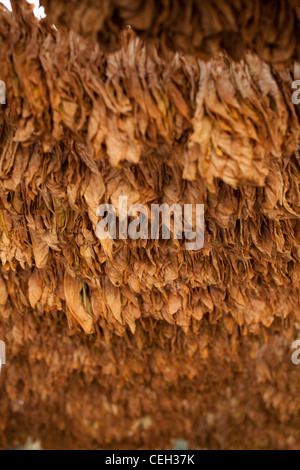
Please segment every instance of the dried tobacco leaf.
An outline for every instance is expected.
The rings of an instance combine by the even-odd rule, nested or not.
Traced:
[[[170,448],[179,435],[189,440],[190,448],[300,448],[297,430],[299,414],[299,373],[291,362],[290,346],[300,330],[300,200],[299,113],[291,101],[291,83],[299,74],[297,63],[285,70],[263,61],[283,62],[297,56],[294,42],[290,39],[298,18],[298,3],[281,2],[280,16],[268,15],[270,3],[218,2],[173,2],[162,5],[158,2],[123,2],[73,3],[74,28],[84,34],[89,29],[112,45],[117,45],[122,22],[113,24],[110,16],[135,25],[137,33],[129,29],[120,36],[121,49],[111,53],[67,30],[58,31],[33,17],[32,8],[23,1],[13,1],[13,14],[0,7],[2,81],[6,81],[8,106],[0,108],[0,339],[5,339],[9,364],[2,372],[0,387],[0,448],[15,444],[30,434],[41,439],[45,448]],[[199,252],[185,251],[184,240],[99,240],[96,235],[98,204],[111,203],[119,216],[118,199],[125,194],[131,204],[205,204],[205,245]],[[243,42],[261,55],[246,51],[238,64],[222,53],[205,62],[177,50],[211,54],[221,46],[230,49],[231,32],[250,35]],[[164,60],[151,42],[144,44],[136,33],[159,39],[160,48],[176,50]],[[56,15],[70,24],[64,3],[48,2],[58,7]]]
[[[120,47],[119,32],[126,27],[130,26],[144,39],[150,42],[154,41],[164,55],[168,56],[169,51],[183,51],[187,54],[207,59],[223,48],[236,60],[240,60],[246,49],[251,49],[260,55],[263,60],[278,63],[285,63],[293,59],[299,59],[299,38],[298,33],[300,17],[300,8],[298,0],[270,0],[262,2],[258,0],[249,1],[245,0],[173,0],[166,2],[158,0],[71,0],[67,4],[61,0],[42,0],[41,4],[45,6],[46,12],[50,22],[58,27],[64,26],[90,38],[98,39],[102,47],[112,50]]]

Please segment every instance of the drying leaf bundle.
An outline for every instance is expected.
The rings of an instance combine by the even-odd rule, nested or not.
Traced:
[[[42,0],[41,4],[45,6],[49,20],[57,26],[64,26],[81,34],[98,40],[102,47],[111,51],[120,47],[119,31],[130,25],[143,39],[150,43],[154,42],[163,56],[168,56],[170,51],[182,51],[190,55],[207,59],[222,49],[227,51],[235,60],[240,60],[247,49],[255,51],[263,60],[283,64],[299,58],[300,47],[299,34],[300,6],[298,0],[226,0],[170,0],[166,1],[158,0],[73,0],[66,2],[59,0]]]
[[[184,166],[184,179],[194,180],[198,172],[205,182],[213,191],[214,178],[219,178],[234,187],[247,182],[262,186],[268,173],[271,160],[289,156],[296,150],[299,137],[298,116],[291,99],[292,80],[298,78],[299,72],[297,67],[292,71],[274,69],[249,52],[243,61],[237,64],[221,54],[207,63],[177,53],[167,62],[158,57],[155,48],[150,52],[131,30],[122,34],[123,48],[114,54],[104,54],[97,45],[85,42],[73,33],[65,34],[32,22],[32,12],[23,10],[15,16],[3,14],[0,31],[2,37],[1,60],[3,64],[1,79],[7,84],[7,98],[11,105],[8,122],[14,125],[13,141],[27,144],[39,141],[46,153],[68,136],[84,144],[89,144],[95,160],[106,157],[113,167],[124,161],[136,163],[143,157],[155,154],[162,158],[172,160],[178,154]]]
[[[0,339],[6,340],[8,361],[0,383],[0,444],[4,446],[26,438],[29,427],[33,437],[42,438],[45,447],[96,448],[119,447],[171,447],[173,438],[186,437],[191,446],[226,448],[241,447],[300,448],[297,431],[300,409],[298,396],[299,374],[290,359],[290,346],[300,330],[300,219],[299,113],[291,99],[291,83],[298,78],[298,64],[283,69],[268,64],[249,50],[238,64],[221,52],[208,62],[177,52],[163,60],[154,44],[145,45],[130,28],[120,35],[121,48],[113,53],[102,50],[101,45],[66,30],[57,31],[46,22],[36,20],[26,2],[14,2],[13,14],[1,7],[0,20],[2,79],[6,84],[8,106],[0,108],[1,135],[0,148]],[[99,240],[96,235],[98,205],[110,202],[118,211],[118,199],[127,194],[130,204],[205,204],[205,245],[197,252],[186,251],[183,240]]]

